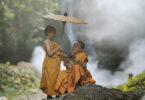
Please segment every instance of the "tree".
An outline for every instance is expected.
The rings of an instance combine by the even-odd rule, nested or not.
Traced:
[[[43,20],[42,16],[49,13],[59,12],[59,6],[58,6],[56,1],[54,0],[1,0],[0,3],[0,47],[0,61],[2,62],[11,61],[12,63],[16,63],[19,61],[24,60],[26,61],[30,59],[33,49],[36,45],[42,43],[44,36],[42,33],[46,23],[45,20]]]

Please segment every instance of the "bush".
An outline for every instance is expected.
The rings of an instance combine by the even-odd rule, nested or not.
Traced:
[[[17,66],[6,64],[0,64],[0,96],[5,96],[9,98],[11,98],[17,95],[30,93],[30,91],[29,90],[34,88],[38,88],[39,82],[39,78],[35,76],[37,75],[36,74],[34,70],[32,70],[34,69],[28,66],[28,67]]]
[[[131,77],[127,82],[116,87],[113,87],[119,89],[126,92],[133,92],[137,94],[141,94],[141,95],[145,93],[145,72],[143,72],[141,73],[136,76]]]

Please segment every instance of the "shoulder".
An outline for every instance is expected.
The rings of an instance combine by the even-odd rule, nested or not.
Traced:
[[[50,46],[52,43],[51,41],[45,40],[44,43],[44,45]]]
[[[86,52],[83,51],[79,53],[80,55],[84,56],[88,56]]]
[[[48,43],[46,39],[43,43],[43,44],[47,44]]]
[[[82,52],[75,54],[75,57],[80,58],[87,58],[88,57],[87,53],[83,52]]]

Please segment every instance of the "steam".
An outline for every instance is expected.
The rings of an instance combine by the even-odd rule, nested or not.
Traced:
[[[67,11],[69,16],[72,16],[81,19],[82,19],[89,23],[86,25],[80,25],[68,23],[66,25],[66,33],[69,38],[71,45],[78,39],[79,39],[85,42],[89,56],[89,60],[88,67],[92,74],[94,79],[96,80],[96,84],[100,84],[106,86],[114,85],[118,85],[125,82],[128,78],[128,74],[131,73],[134,75],[136,75],[141,72],[145,70],[145,27],[144,29],[145,23],[145,19],[144,15],[145,9],[145,1],[141,0],[60,0],[61,9],[63,14],[66,10]],[[32,63],[41,73],[41,69],[44,57],[44,52],[41,46],[37,46],[34,50],[32,58]],[[110,62],[113,64],[118,63],[118,65],[113,68],[116,69],[122,69],[115,71],[113,74],[112,71],[107,69],[102,69],[108,67],[109,65],[108,64],[103,62],[103,68],[100,64],[101,61],[105,61]],[[120,56],[123,58],[117,62],[116,62],[116,57],[118,57]],[[110,58],[110,57],[115,54],[115,58]]]
[[[136,75],[141,72],[144,71],[145,71],[145,39],[139,39],[141,40],[136,40],[135,42],[130,45],[129,52],[130,52],[128,56],[127,55],[127,60],[121,64],[120,68],[123,68],[125,71],[125,73],[134,73],[132,74]]]
[[[124,82],[128,79],[128,75],[129,73],[133,73],[135,75],[145,70],[145,62],[144,64],[145,57],[145,53],[144,51],[145,47],[144,43],[145,35],[145,27],[144,29],[145,23],[145,19],[144,15],[145,9],[145,1],[139,0],[84,0],[61,0],[60,5],[61,3],[62,12],[66,12],[67,11],[69,15],[84,20],[89,23],[86,25],[82,25],[72,24],[72,28],[67,27],[69,28],[66,30],[73,30],[74,33],[76,37],[70,37],[72,38],[76,38],[81,40],[84,41],[89,52],[87,53],[91,52],[91,54],[89,54],[89,62],[88,67],[92,73],[94,78],[95,78],[97,84],[101,84],[107,86],[112,85],[116,85],[120,84]],[[110,70],[104,69],[100,69],[101,65],[100,66],[100,61],[103,61],[103,68],[107,68],[109,66],[108,63],[104,62],[105,61],[113,63],[110,65],[115,65],[113,64],[118,63],[114,67],[114,69],[120,69],[123,71],[115,71],[113,74]],[[120,56],[119,60],[117,63],[116,58]],[[112,52],[108,51],[110,50],[114,51]],[[113,54],[116,57],[112,57]]]
[[[72,13],[74,13],[75,17],[83,19],[88,22],[88,25],[74,25],[74,29],[77,36],[81,36],[85,35],[89,42],[93,41],[94,42],[104,42],[104,40],[109,40],[111,45],[120,46],[124,45],[130,41],[130,40],[135,39],[139,37],[145,36],[144,31],[145,31],[144,26],[145,25],[144,18],[145,20],[144,13],[144,8],[145,2],[141,0],[100,0],[89,0],[83,1],[85,0],[80,0],[78,1],[74,0],[73,4],[72,2],[70,9],[71,7],[74,9]]]
[[[31,61],[33,66],[34,66],[35,69],[41,73],[42,72],[42,68],[43,62],[45,55],[45,53],[42,47],[43,46],[39,46],[35,47],[35,48],[33,52]]]
[[[97,84],[100,84],[106,86],[114,85],[118,85],[123,83],[127,81],[128,77],[128,76],[131,72],[134,75],[136,75],[144,71],[145,71],[145,39],[140,39],[142,40],[137,40],[132,43],[129,48],[129,53],[126,57],[126,61],[125,59],[119,67],[123,69],[123,71],[117,71],[113,74],[112,75],[111,71],[103,69],[98,69],[98,65],[96,68],[95,66],[96,66],[98,62],[93,62],[95,61],[89,62],[88,67],[91,72],[93,75],[94,79],[95,79]]]

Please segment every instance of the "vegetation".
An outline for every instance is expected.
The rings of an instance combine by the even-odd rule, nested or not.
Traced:
[[[38,88],[40,78],[36,77],[36,73],[35,72],[30,66],[26,67],[20,66],[9,65],[9,61],[7,64],[0,64],[0,96],[4,96],[9,98],[11,100],[13,99],[13,97],[18,95],[25,94],[29,94],[31,93],[30,89],[33,89]]]
[[[134,76],[130,78],[127,82],[116,87],[113,87],[119,89],[126,92],[133,92],[137,94],[141,94],[141,95],[145,93],[145,72],[143,72],[141,73],[134,77]]]
[[[59,7],[56,2],[56,0],[0,0],[0,62],[1,62],[11,61],[11,63],[16,63],[23,60],[27,62],[30,58],[33,50],[36,45],[41,44],[44,39],[43,31],[45,26],[45,25],[49,23],[48,21],[44,20],[42,16],[51,13],[55,13],[59,12]]]

